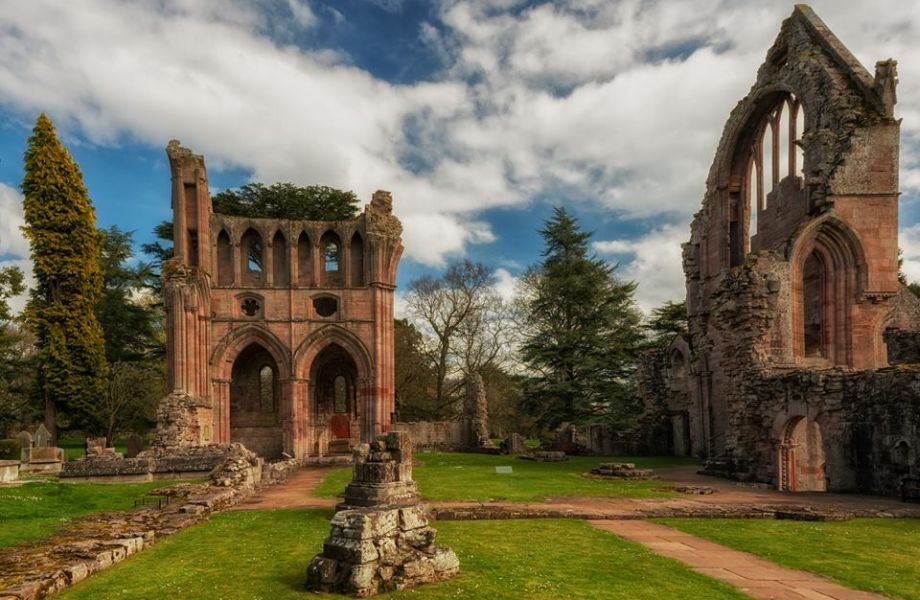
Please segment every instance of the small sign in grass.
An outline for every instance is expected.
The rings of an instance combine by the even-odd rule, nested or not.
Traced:
[[[496,466],[494,471],[498,474],[510,474],[513,472],[513,468],[510,466]]]

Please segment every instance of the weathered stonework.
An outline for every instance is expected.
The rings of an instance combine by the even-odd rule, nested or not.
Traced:
[[[166,150],[171,166],[175,258],[164,265],[162,274],[167,338],[167,383],[171,391],[161,405],[155,446],[172,448],[240,442],[266,459],[323,457],[334,454],[347,456],[354,445],[390,430],[394,403],[393,344],[393,297],[397,267],[401,253],[401,224],[393,214],[391,194],[378,190],[360,216],[346,221],[306,221],[232,216],[213,212],[204,158],[172,140]]]
[[[903,476],[917,472],[916,451],[920,445],[917,405],[920,390],[911,363],[919,359],[920,302],[898,282],[897,232],[899,120],[894,117],[897,77],[895,60],[879,61],[873,78],[809,8],[799,4],[784,24],[748,96],[739,102],[727,121],[708,179],[703,205],[692,223],[690,241],[682,248],[691,335],[677,338],[668,349],[651,355],[640,373],[640,389],[646,404],[642,438],[647,448],[710,457],[710,471],[773,484],[784,490],[855,490],[892,494]]]
[[[307,569],[307,586],[310,590],[345,593],[360,597],[372,596],[385,591],[410,588],[425,583],[447,579],[459,573],[459,561],[451,549],[434,545],[435,530],[428,526],[428,510],[419,501],[416,485],[412,478],[412,440],[403,432],[392,432],[371,444],[361,444],[355,450],[353,479],[346,489],[344,500],[331,522],[331,532],[324,544],[323,552],[314,557]]]

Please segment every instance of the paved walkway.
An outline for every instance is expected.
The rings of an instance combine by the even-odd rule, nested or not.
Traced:
[[[737,551],[666,526],[638,520],[623,521],[613,520],[588,521],[596,528],[611,532],[621,537],[641,544],[658,554],[683,562],[699,573],[729,584],[754,598],[784,600],[862,600],[885,599],[879,595],[850,589],[813,574],[786,568],[744,552]]]

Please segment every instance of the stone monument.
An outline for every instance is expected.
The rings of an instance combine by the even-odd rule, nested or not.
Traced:
[[[354,451],[353,479],[347,487],[344,498],[331,522],[331,532],[324,544],[323,552],[314,557],[307,569],[307,588],[314,591],[345,593],[360,597],[368,597],[385,591],[404,589],[426,583],[448,579],[459,572],[459,561],[452,549],[433,545],[436,531],[428,525],[427,509],[419,500],[416,483],[412,479],[412,448],[410,436],[404,432],[392,432],[370,444],[359,444]]]

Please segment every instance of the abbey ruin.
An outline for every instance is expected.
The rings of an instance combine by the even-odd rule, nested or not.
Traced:
[[[167,318],[167,376],[170,393],[161,406],[157,446],[172,448],[239,442],[268,460],[288,455],[300,459],[336,454],[350,456],[352,446],[389,430],[394,409],[393,372],[393,297],[397,267],[402,250],[400,221],[393,215],[391,194],[379,190],[358,218],[342,222],[300,221],[230,216],[213,212],[204,158],[172,141],[166,150],[171,164],[175,258],[163,267],[163,292]]]
[[[899,364],[917,361],[920,302],[898,279],[899,119],[895,117],[897,64],[894,60],[879,61],[872,76],[807,5],[799,5],[784,23],[750,91],[729,116],[711,168],[701,210],[695,216],[683,254],[690,332],[650,359],[642,370],[640,387],[647,407],[645,444],[653,450],[708,457],[707,471],[740,479],[770,483],[783,490],[895,493],[900,479],[916,467],[920,435],[920,371]]]

